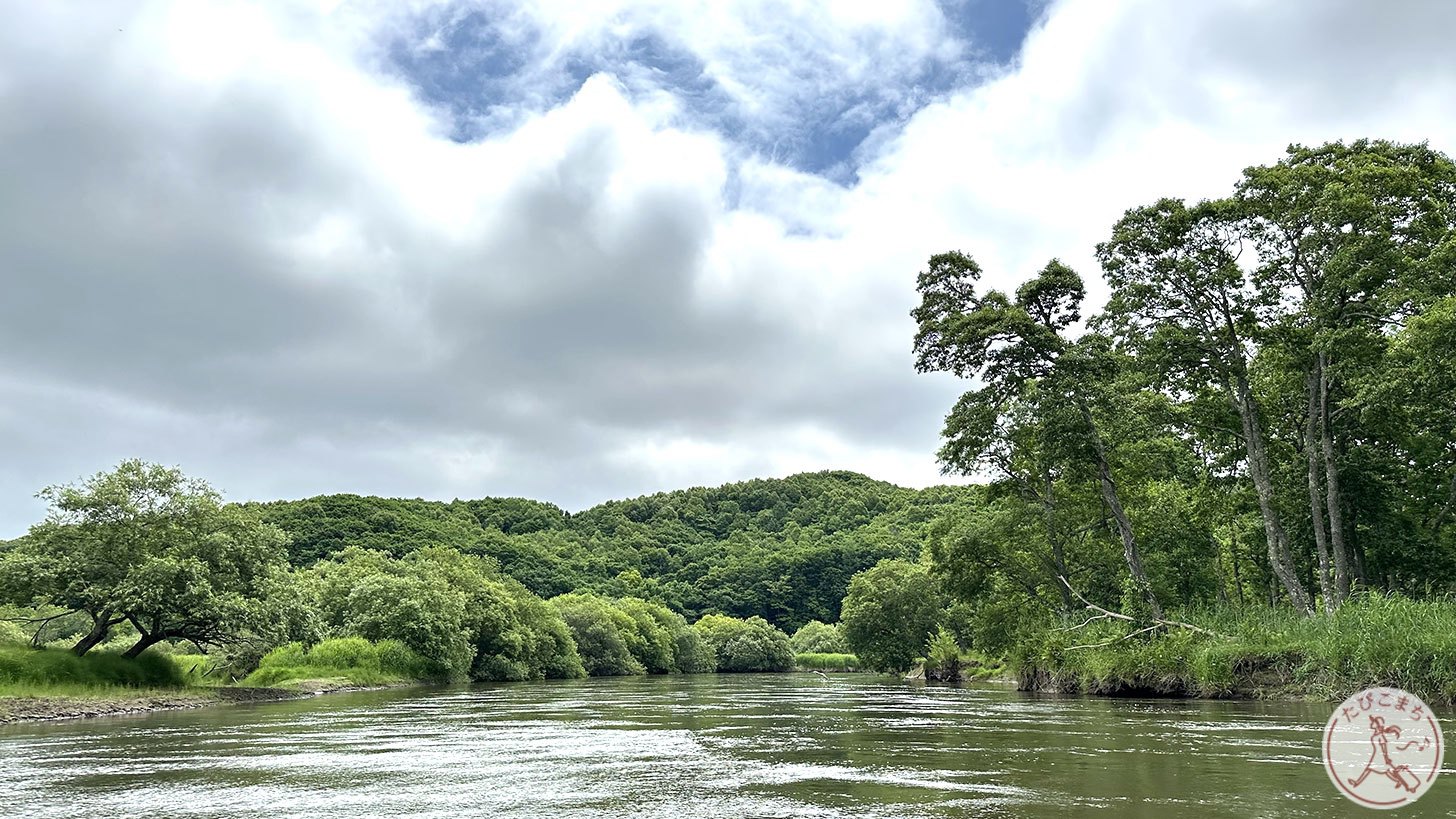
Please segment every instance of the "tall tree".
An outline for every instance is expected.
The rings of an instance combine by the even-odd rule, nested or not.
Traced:
[[[1071,341],[1064,335],[1079,319],[1085,288],[1079,275],[1055,259],[1017,290],[1014,299],[999,291],[975,292],[982,271],[977,263],[964,253],[950,252],[934,255],[916,281],[922,303],[911,312],[918,324],[914,347],[918,372],[949,371],[963,378],[977,378],[985,385],[964,395],[946,423],[952,444],[941,455],[948,467],[968,472],[998,442],[999,418],[1033,386],[1056,405],[1073,409],[1083,422],[1058,444],[1085,450],[1096,470],[1098,486],[1124,548],[1124,558],[1135,593],[1148,607],[1153,618],[1162,619],[1162,607],[1148,579],[1137,541],[1113,473],[1107,443],[1093,412],[1099,397],[1099,386],[1109,383],[1110,347],[1094,335]]]
[[[1271,568],[1298,611],[1313,612],[1310,598],[1300,581],[1277,501],[1264,415],[1250,377],[1250,360],[1260,340],[1259,309],[1263,295],[1240,267],[1241,238],[1235,228],[1233,205],[1226,201],[1205,202],[1190,208],[1179,200],[1164,199],[1150,206],[1130,210],[1115,224],[1111,238],[1096,249],[1112,292],[1103,322],[1161,376],[1162,386],[1178,396],[1194,396],[1213,386],[1222,391],[1237,415],[1249,476],[1254,485],[1263,522]]]
[[[1308,456],[1311,509],[1316,542],[1332,556],[1336,604],[1349,594],[1353,572],[1340,453],[1340,402],[1378,361],[1393,329],[1429,304],[1431,296],[1449,294],[1456,273],[1450,268],[1453,227],[1456,223],[1456,164],[1427,145],[1408,145],[1379,140],[1362,140],[1350,143],[1335,142],[1316,147],[1291,146],[1281,162],[1247,169],[1236,193],[1242,229],[1258,252],[1258,279],[1278,297],[1269,320],[1284,325],[1283,342],[1297,346],[1305,367],[1308,416],[1303,444]]]

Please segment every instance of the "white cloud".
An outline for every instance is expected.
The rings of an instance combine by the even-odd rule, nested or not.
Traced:
[[[10,443],[0,460],[0,537],[17,532],[40,512],[28,493],[132,455],[179,463],[243,498],[344,491],[427,496],[532,495],[574,506],[642,491],[815,468],[848,468],[911,484],[934,482],[937,424],[961,385],[911,373],[913,276],[930,253],[961,247],[980,258],[993,283],[1009,287],[1058,255],[1095,280],[1090,251],[1121,211],[1165,194],[1198,197],[1226,192],[1244,165],[1275,160],[1285,143],[1380,135],[1456,148],[1456,59],[1445,40],[1456,6],[1408,2],[1399,16],[1362,2],[1172,4],[1089,0],[1053,5],[1014,67],[881,127],[851,186],[788,168],[704,128],[688,100],[648,72],[593,77],[558,105],[545,93],[564,53],[619,48],[648,33],[692,55],[763,131],[803,129],[816,97],[856,93],[867,83],[909,100],[916,73],[964,56],[930,3],[872,4],[727,2],[600,2],[586,25],[576,3],[536,3],[503,22],[506,39],[541,53],[524,65],[508,127],[467,145],[449,140],[453,123],[382,62],[382,45],[410,35],[426,50],[451,41],[418,19],[462,20],[434,3],[273,6],[191,0],[124,5],[24,4],[0,40],[0,278],[0,431]]]

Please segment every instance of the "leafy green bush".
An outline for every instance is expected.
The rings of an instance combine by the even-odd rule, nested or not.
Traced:
[[[17,623],[6,621],[0,621],[0,645],[9,644],[23,644],[28,643],[29,637],[25,632]]]
[[[820,654],[847,654],[848,649],[838,626],[823,623],[816,620],[808,623],[796,631],[790,639],[791,649],[797,654],[813,653]]]
[[[639,639],[633,619],[613,606],[610,601],[590,594],[574,593],[553,598],[550,603],[561,615],[569,627],[585,670],[590,676],[615,676],[645,674],[646,667],[630,650],[627,634]]]
[[[789,644],[789,637],[761,618],[756,616],[743,620],[722,615],[706,615],[693,626],[701,635],[705,643],[713,648],[718,672],[775,672],[792,670],[794,655]]]
[[[939,627],[936,633],[930,640],[926,647],[925,668],[926,676],[947,680],[960,679],[961,651],[953,635],[943,627]]]
[[[308,570],[308,581],[316,591],[319,615],[327,634],[360,636],[372,641],[398,639],[430,664],[430,677],[511,680],[580,677],[585,673],[568,629],[559,614],[515,580],[499,575],[492,560],[441,547],[420,548],[403,559],[351,547]]]

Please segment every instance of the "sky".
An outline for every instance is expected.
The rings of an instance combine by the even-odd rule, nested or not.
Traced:
[[[1092,251],[1122,211],[1168,195],[1194,199],[1227,193],[1244,167],[1276,161],[1286,145],[1370,136],[1421,142],[1456,153],[1456,5],[1442,0],[1210,0],[1193,4],[1150,0],[540,0],[526,5],[480,0],[0,2],[0,410],[0,538],[17,536],[45,513],[38,489],[83,478],[131,457],[180,466],[240,501],[342,492],[436,499],[525,495],[577,510],[609,498],[819,469],[849,469],[912,487],[946,481],[935,460],[942,417],[967,384],[945,375],[916,375],[911,354],[915,276],[931,253],[964,249],[984,266],[986,286],[1011,288],[1056,256],[1088,278],[1093,306],[1104,297]]]

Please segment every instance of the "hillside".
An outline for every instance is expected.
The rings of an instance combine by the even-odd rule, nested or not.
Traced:
[[[979,495],[976,487],[937,487],[914,491],[848,471],[830,471],[672,491],[607,502],[573,515],[549,503],[517,498],[492,498],[447,502],[340,495],[255,504],[265,518],[291,534],[290,560],[303,567],[352,546],[403,555],[421,548],[441,545],[494,558],[504,571],[544,598],[582,588],[663,601],[691,618],[712,611],[743,617],[758,615],[789,631],[810,620],[836,621],[849,577],[887,557],[919,558],[930,522],[949,505],[972,503]]]

